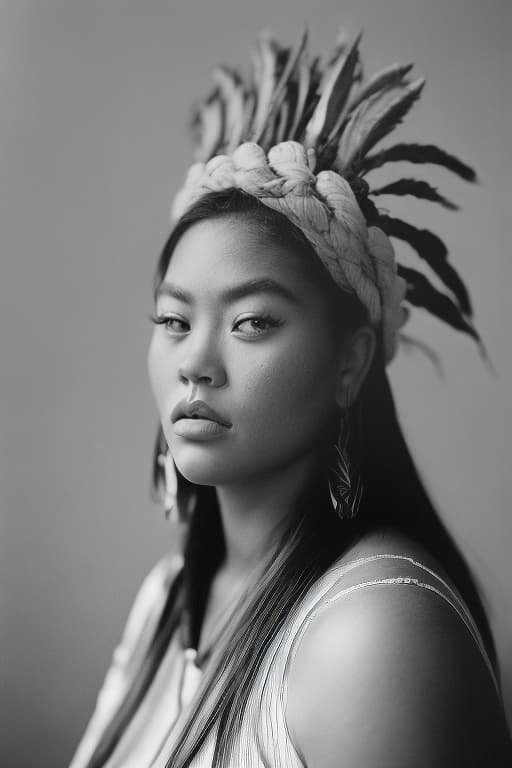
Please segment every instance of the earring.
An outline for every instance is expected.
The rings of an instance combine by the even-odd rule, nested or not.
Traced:
[[[337,439],[333,446],[333,457],[328,469],[328,484],[331,501],[334,510],[340,519],[352,519],[357,515],[363,495],[363,484],[359,465],[354,459],[354,441],[353,426],[350,421],[348,405],[342,412]]]
[[[179,521],[179,512],[177,500],[177,478],[173,458],[168,448],[165,453],[158,454],[158,465],[163,468],[164,474],[164,490],[163,503],[166,519],[174,523]]]
[[[164,494],[162,500],[166,519],[173,523],[189,523],[197,502],[197,487],[192,484],[187,482],[178,472],[171,453],[167,447],[164,453],[158,453],[158,464],[163,468],[164,476]]]

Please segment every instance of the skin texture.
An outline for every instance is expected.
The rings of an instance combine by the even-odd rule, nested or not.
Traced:
[[[171,283],[190,293],[190,303],[165,295],[158,297],[154,313],[170,322],[155,325],[148,353],[148,371],[165,436],[179,471],[192,482],[216,486],[227,556],[211,581],[201,629],[199,649],[207,648],[229,601],[256,575],[261,557],[289,513],[309,478],[321,461],[327,426],[337,422],[339,404],[345,404],[349,393],[356,397],[374,353],[375,333],[364,325],[340,342],[326,303],[331,277],[309,255],[299,254],[264,236],[248,217],[232,216],[195,223],[180,239],[172,255],[163,283]],[[208,442],[193,441],[176,434],[170,419],[173,408],[182,399],[202,399],[233,424],[228,433]],[[293,299],[261,291],[227,303],[221,296],[226,289],[259,278],[270,278],[287,288]]]
[[[313,621],[300,643],[290,671],[286,718],[292,740],[308,768],[334,768],[340,765],[340,754],[348,768],[475,768],[485,765],[508,766],[512,757],[504,718],[489,672],[474,640],[450,606],[425,590],[400,586],[378,585],[365,588],[335,601]],[[366,574],[358,573],[357,580],[365,580],[389,574],[379,572],[382,566],[373,565]]]
[[[170,283],[190,293],[190,304],[164,294],[157,299],[156,315],[168,317],[168,325],[156,324],[148,353],[148,371],[166,439],[180,472],[196,484],[216,485],[227,544],[227,569],[241,575],[258,556],[273,526],[286,516],[318,462],[327,427],[336,417],[337,405],[350,391],[355,398],[373,356],[375,337],[372,329],[363,327],[341,345],[333,330],[326,304],[324,267],[263,237],[245,218],[224,217],[194,224],[180,239],[170,260],[163,284]],[[194,441],[176,434],[170,417],[173,408],[182,399],[202,399],[232,423],[228,432],[209,442]],[[229,303],[221,298],[227,288],[258,278],[270,278],[289,289],[292,300],[264,290]]]
[[[211,583],[198,647],[208,646],[209,634],[235,593],[247,583],[272,535],[292,509],[306,482],[321,462],[327,428],[337,417],[337,406],[357,396],[376,349],[373,329],[363,326],[342,340],[334,333],[326,299],[326,277],[322,266],[262,236],[246,217],[229,216],[196,223],[185,232],[175,248],[163,281],[189,293],[190,302],[163,294],[157,300],[155,315],[168,321],[155,326],[148,353],[149,375],[165,436],[180,472],[192,482],[216,486],[227,555]],[[302,641],[290,672],[286,716],[292,741],[308,768],[339,768],[341,754],[346,768],[463,766],[482,765],[492,755],[491,765],[502,765],[496,751],[505,731],[489,674],[463,624],[438,599],[399,590],[384,593],[365,589],[348,599],[337,601],[312,623]],[[202,399],[233,424],[227,432],[205,443],[175,434],[170,412],[181,399]],[[362,540],[344,556],[349,559],[384,550],[411,554],[442,572],[425,551],[415,550],[388,531]],[[291,300],[264,290],[228,302],[221,296],[228,288],[259,278],[272,279],[292,292]]]

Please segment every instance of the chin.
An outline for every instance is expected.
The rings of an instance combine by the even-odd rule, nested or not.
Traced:
[[[188,481],[197,485],[210,486],[214,486],[233,483],[239,481],[241,475],[241,471],[235,468],[232,461],[220,460],[219,458],[213,459],[212,457],[204,458],[196,456],[183,456],[181,451],[177,451],[177,455],[173,453],[174,462],[179,471]]]

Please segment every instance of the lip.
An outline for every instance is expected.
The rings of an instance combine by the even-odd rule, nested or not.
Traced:
[[[172,411],[171,416],[171,420],[174,425],[179,420],[185,419],[189,421],[195,420],[200,421],[209,421],[228,429],[232,425],[227,418],[217,412],[202,400],[186,401],[188,400],[181,400]]]
[[[197,440],[210,440],[228,432],[230,428],[218,422],[208,419],[182,417],[174,423],[174,431],[179,436]]]

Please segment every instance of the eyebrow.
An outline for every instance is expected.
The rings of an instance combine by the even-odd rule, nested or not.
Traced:
[[[301,303],[297,296],[289,289],[285,286],[271,278],[256,278],[230,287],[221,292],[220,299],[226,303],[231,303],[241,298],[257,293],[267,292],[281,297],[300,305]],[[176,285],[168,282],[163,282],[157,291],[157,298],[163,296],[170,296],[185,303],[193,304],[194,300],[192,294]]]

